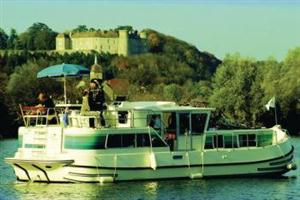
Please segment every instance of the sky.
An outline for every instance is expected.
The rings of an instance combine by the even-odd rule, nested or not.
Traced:
[[[259,60],[273,57],[278,60],[283,60],[288,50],[300,46],[300,0],[181,0],[109,0],[38,0],[0,0],[0,27],[8,33],[11,28],[15,28],[19,33],[24,31],[35,22],[41,22],[46,24],[55,31],[60,32],[73,29],[82,24],[95,28],[106,29],[115,28],[121,25],[130,25],[139,30],[146,28],[154,29],[165,34],[174,36],[191,44],[196,46],[199,50],[209,52],[222,59],[227,54],[239,53],[243,56],[248,57],[252,57]]]

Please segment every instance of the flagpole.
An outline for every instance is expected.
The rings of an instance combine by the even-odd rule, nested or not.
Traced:
[[[275,116],[275,122],[277,126],[277,116],[276,103],[275,104],[274,108]]]
[[[64,102],[66,105],[67,101],[67,92],[66,89],[67,91],[66,84],[66,77],[64,74]]]

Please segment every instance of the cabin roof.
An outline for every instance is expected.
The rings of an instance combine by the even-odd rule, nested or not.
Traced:
[[[174,111],[212,111],[216,110],[214,108],[202,107],[182,106],[177,105],[175,102],[159,101],[155,102],[125,102],[117,109],[120,110],[143,110],[163,112]]]

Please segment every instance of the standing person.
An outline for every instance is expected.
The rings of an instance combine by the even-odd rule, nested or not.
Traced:
[[[82,101],[82,105],[80,113],[83,114],[88,113],[86,112],[90,111],[89,100],[89,92],[88,90],[84,90],[83,93]]]
[[[92,79],[90,82],[89,99],[88,97],[89,106],[91,111],[100,111],[100,121],[102,126],[105,126],[105,121],[103,115],[103,111],[105,108],[105,98],[103,89],[101,85],[97,79]]]

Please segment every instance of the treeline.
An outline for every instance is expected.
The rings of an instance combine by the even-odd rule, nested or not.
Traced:
[[[54,79],[48,80],[35,78],[38,71],[50,65],[62,63],[71,63],[83,65],[89,67],[93,64],[95,54],[102,66],[105,79],[118,78],[126,78],[131,82],[128,96],[130,100],[172,100],[184,105],[189,104],[200,106],[209,106],[217,108],[217,116],[214,121],[216,125],[223,128],[236,127],[243,128],[260,127],[264,126],[269,127],[274,125],[274,110],[267,111],[264,105],[275,95],[276,100],[279,122],[293,134],[300,133],[300,104],[299,100],[300,94],[300,69],[300,48],[296,48],[289,51],[285,59],[281,62],[271,59],[260,61],[250,58],[245,58],[238,55],[228,55],[222,62],[211,54],[200,51],[195,47],[185,42],[150,29],[146,29],[148,37],[149,53],[125,57],[121,56],[91,52],[87,54],[77,52],[70,54],[59,54],[52,51],[47,52],[31,51],[27,48],[21,51],[4,51],[0,56],[0,119],[6,126],[0,126],[0,133],[8,136],[12,133],[16,133],[15,129],[23,122],[18,117],[18,104],[32,104],[35,100],[38,91],[46,90],[56,99],[63,99],[62,84],[59,80]],[[80,99],[80,91],[76,86],[80,79],[68,79],[68,96],[72,100]],[[85,31],[86,27],[79,27],[79,31]]]
[[[55,44],[56,40],[55,39],[58,33],[50,28],[46,24],[38,22],[29,27],[26,31],[19,34],[17,33],[16,29],[12,28],[8,34],[0,27],[0,50],[55,50]],[[69,31],[76,32],[82,32],[101,31],[101,29],[96,29],[92,27],[89,28],[85,25],[79,25],[79,26]],[[105,33],[109,31],[116,31],[120,29],[125,29],[129,31],[136,31],[130,26],[120,26],[116,28],[108,30],[103,30]]]

